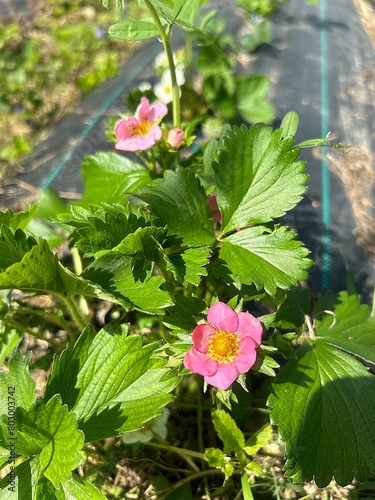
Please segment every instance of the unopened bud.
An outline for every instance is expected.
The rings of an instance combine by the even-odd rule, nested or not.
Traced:
[[[181,144],[184,140],[184,132],[182,129],[178,128],[174,128],[169,131],[167,139],[168,144],[174,148],[177,149]]]

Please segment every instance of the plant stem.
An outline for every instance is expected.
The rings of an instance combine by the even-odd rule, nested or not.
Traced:
[[[185,484],[201,477],[205,477],[211,475],[224,474],[221,470],[215,469],[208,469],[210,470],[200,471],[189,476],[173,484],[173,486],[168,487],[162,490],[159,490],[158,493],[160,495],[164,495],[163,498],[165,498],[165,495],[171,493],[179,488]],[[236,474],[236,471],[233,473]]]
[[[146,443],[149,446],[156,448],[165,450],[170,452],[174,452],[184,456],[188,456],[196,458],[203,460],[204,458],[204,454],[202,453],[191,450],[186,449],[177,447],[170,445],[166,445],[158,443],[152,442],[151,441]]]
[[[10,319],[3,316],[0,316],[0,321],[1,321],[7,324],[13,328],[34,337],[39,340],[45,341],[57,347],[61,347],[60,343],[52,339],[47,339],[43,337],[44,336],[38,334],[21,324],[19,324],[15,321]]]
[[[72,256],[75,273],[78,277],[82,273],[83,269],[82,262],[81,258],[79,254],[78,248],[74,247],[71,249]],[[86,299],[81,295],[79,298],[79,303],[80,309],[87,318],[89,314],[89,308]]]
[[[72,316],[78,325],[81,329],[82,330],[86,327],[86,323],[82,317],[78,309],[72,300],[67,296],[63,296],[63,298]]]
[[[170,43],[170,30],[171,26],[170,24],[167,31],[165,31],[162,25],[156,10],[150,0],[144,0],[147,7],[153,19],[160,34],[163,45],[168,61],[169,68],[171,77],[172,89],[173,101],[172,105],[173,113],[173,128],[179,128],[181,123],[180,112],[180,94],[179,87],[177,83],[176,75],[175,66],[173,58],[173,54]]]
[[[244,500],[254,500],[254,498],[248,481],[248,477],[246,473],[247,472],[243,472],[241,476],[241,482],[243,497]]]

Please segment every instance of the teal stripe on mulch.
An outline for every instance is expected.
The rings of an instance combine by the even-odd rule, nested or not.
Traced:
[[[321,147],[322,158],[321,163],[321,179],[322,201],[322,221],[323,225],[322,246],[321,286],[322,291],[327,291],[330,287],[331,259],[330,246],[331,246],[330,223],[330,174],[328,166],[327,151],[327,147]],[[328,41],[327,18],[327,0],[320,0],[320,19],[321,23],[320,38],[320,53],[321,85],[321,136],[325,137],[329,131],[329,75],[328,71],[329,61]]]

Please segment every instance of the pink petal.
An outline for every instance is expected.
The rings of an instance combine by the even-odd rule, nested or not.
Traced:
[[[208,320],[216,329],[225,331],[228,333],[233,333],[237,331],[239,323],[238,314],[232,309],[227,305],[222,302],[218,302],[209,308],[208,313]]]
[[[139,124],[138,120],[133,117],[131,117],[127,119],[121,119],[116,123],[114,132],[117,139],[122,140],[132,136],[134,128],[136,128]]]
[[[135,116],[139,121],[143,120],[147,120],[153,123],[157,121],[168,113],[168,108],[164,103],[158,102],[151,105],[150,106],[148,98],[142,97],[141,102],[136,111]]]
[[[201,324],[196,327],[193,331],[192,336],[194,348],[203,353],[206,353],[208,349],[208,339],[215,334],[215,329],[211,325],[205,324]]]
[[[165,103],[160,102],[156,102],[150,106],[150,110],[148,119],[152,122],[156,122],[160,120],[162,118],[168,113],[168,109]]]
[[[154,146],[155,143],[161,138],[162,134],[161,130],[159,126],[156,126],[151,129],[149,133],[146,137],[138,136],[130,136],[123,139],[119,141],[115,144],[115,148],[120,150],[129,151],[147,150]]]
[[[241,337],[251,337],[259,347],[262,339],[263,328],[262,325],[258,319],[249,313],[243,312],[238,314],[239,325],[237,332]]]
[[[146,136],[154,141],[154,143],[161,139],[162,135],[162,133],[161,128],[157,125],[155,125],[149,132],[148,136]]]
[[[184,360],[184,366],[189,370],[195,373],[205,376],[210,376],[215,374],[218,369],[218,363],[207,355],[198,351],[194,347],[186,353]]]
[[[142,97],[140,103],[137,108],[135,112],[135,118],[137,118],[140,122],[144,119],[148,119],[149,114],[150,110],[149,101],[146,97]]]
[[[227,390],[231,384],[235,381],[238,375],[238,371],[234,363],[224,363],[219,365],[217,372],[213,375],[205,375],[205,381],[206,383],[223,390]]]
[[[252,367],[255,362],[256,358],[256,350],[258,346],[252,338],[248,337],[243,337],[240,342],[239,349],[240,347],[240,353],[234,361],[235,364],[239,373],[246,373]]]

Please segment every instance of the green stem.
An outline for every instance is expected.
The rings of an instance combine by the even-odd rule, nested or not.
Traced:
[[[200,389],[198,392],[197,413],[197,422],[198,426],[197,430],[198,438],[198,443],[199,449],[201,453],[204,453],[204,449],[203,428],[203,418],[202,397],[202,392]]]
[[[82,261],[77,247],[73,247],[71,252],[72,254],[73,264],[75,272],[75,273],[78,277],[83,271]],[[81,294],[79,297],[79,303],[80,309],[83,313],[85,317],[89,317],[89,308],[86,300]]]
[[[177,453],[183,456],[187,456],[200,459],[203,460],[204,458],[204,454],[199,452],[194,451],[169,445],[164,445],[159,443],[151,442],[147,442],[147,445],[156,448],[168,451]]]
[[[38,340],[42,340],[47,342],[57,347],[61,347],[60,343],[52,339],[48,339],[43,337],[43,336],[38,334],[21,324],[19,324],[15,321],[10,319],[3,316],[0,316],[0,320],[15,329],[28,334],[38,339]]]
[[[225,474],[221,470],[215,469],[208,469],[210,470],[201,471],[194,473],[183,479],[175,483],[171,486],[159,491],[158,490],[158,494],[165,498],[167,494],[169,494],[177,490],[185,484],[187,483],[203,477],[220,474]],[[236,471],[233,473],[236,474]]]
[[[198,444],[200,452],[204,455],[204,450],[203,423],[203,419],[202,396],[202,390],[198,390],[197,413],[197,426]],[[206,497],[209,498],[209,486],[208,481],[206,476],[204,476],[203,479]],[[202,460],[202,464],[201,466],[204,471],[207,464],[205,460]]]
[[[176,75],[175,66],[173,58],[173,54],[170,43],[170,24],[166,33],[162,25],[156,10],[150,0],[144,0],[147,7],[153,19],[160,34],[164,49],[167,56],[171,77],[172,89],[173,101],[172,105],[173,113],[173,128],[179,128],[181,123],[180,112],[180,94],[179,87],[177,83]]]
[[[248,481],[248,477],[246,473],[247,472],[243,472],[241,476],[241,482],[243,497],[244,500],[254,500],[254,498]]]
[[[78,309],[74,303],[70,298],[71,297],[63,296],[63,298],[72,316],[82,331],[86,327],[86,323],[83,318],[82,318]]]
[[[35,309],[19,307],[13,311],[16,312],[18,316],[19,315],[31,315],[40,317],[49,322],[54,324],[62,329],[65,329],[65,323],[54,317],[49,314],[47,315],[45,311],[40,311]]]

